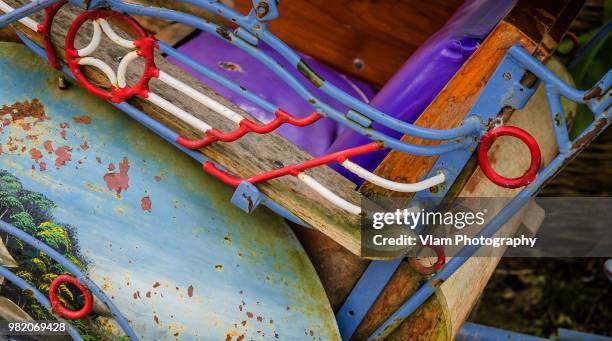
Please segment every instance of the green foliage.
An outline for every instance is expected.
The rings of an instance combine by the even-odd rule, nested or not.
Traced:
[[[9,217],[9,223],[22,230],[30,234],[34,233],[36,229],[36,226],[32,217],[28,212],[22,211],[14,214]]]
[[[68,230],[69,227],[53,222],[52,211],[55,206],[53,202],[42,194],[23,189],[22,185],[18,178],[0,169],[0,218],[20,229],[32,235],[59,252],[80,268],[85,270],[85,264],[75,253],[75,242]],[[20,266],[15,274],[47,295],[52,282],[58,275],[66,273],[65,268],[37,249],[12,236],[8,236],[6,244],[7,249]],[[18,290],[19,300],[27,302],[25,308],[28,313],[36,320],[51,320],[56,318],[30,295]],[[64,284],[59,286],[58,297],[62,304],[71,309],[77,309],[82,305],[77,300],[77,292]],[[89,318],[71,322],[85,340],[94,340],[95,327]],[[3,294],[9,293],[3,291],[9,286],[1,287]]]
[[[66,230],[61,226],[57,224],[47,221],[39,225],[37,229],[36,237],[59,252],[62,253],[67,253],[71,251],[71,243],[70,238]]]

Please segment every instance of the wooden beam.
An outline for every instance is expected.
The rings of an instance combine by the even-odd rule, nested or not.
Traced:
[[[331,204],[296,178],[290,175],[258,185],[259,190],[281,205],[355,254],[360,254],[359,218]],[[200,151],[205,155],[239,176],[244,177],[273,169],[273,162],[280,162],[287,166],[308,160],[312,157],[277,134],[273,133],[265,135],[250,134],[238,141],[231,143],[216,143]],[[188,97],[183,95],[161,82],[152,79],[149,90],[161,95],[190,113],[224,131],[233,130],[238,126]],[[360,194],[354,190],[354,184],[328,167],[318,167],[306,172],[344,199],[356,204],[360,204]],[[255,120],[250,115],[217,94],[181,69],[166,60],[157,52],[155,58],[158,67],[180,80],[238,112],[243,116]],[[52,37],[59,60],[66,61],[64,49],[66,31],[77,15],[82,12],[81,8],[68,4],[61,9],[53,22]],[[140,98],[133,98],[130,102],[158,121],[184,136],[193,137],[197,135],[195,130],[156,106]],[[120,58],[127,52],[123,49],[104,38],[95,56],[105,61],[116,70]],[[92,35],[92,25],[84,25],[79,32],[76,41],[76,47],[86,46]],[[104,75],[96,69],[88,67],[84,70],[92,82],[108,86],[108,81]],[[127,73],[127,84],[134,84],[142,67],[137,60]],[[18,23],[17,28],[36,43],[42,46],[42,39],[40,35]],[[6,0],[15,9],[29,2],[26,0]],[[32,17],[42,23],[41,13]],[[118,28],[117,33],[126,34]]]

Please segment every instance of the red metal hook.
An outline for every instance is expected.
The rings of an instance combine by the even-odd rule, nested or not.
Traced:
[[[124,14],[112,10],[96,9],[90,11],[84,12],[77,17],[68,29],[66,37],[66,54],[69,67],[79,82],[92,94],[105,100],[109,100],[115,103],[120,103],[136,95],[145,98],[148,96],[148,87],[150,79],[159,75],[159,70],[156,66],[154,60],[154,48],[157,48],[157,42],[154,37],[148,36],[144,30],[135,20]],[[86,22],[90,20],[101,19],[105,19],[109,17],[114,17],[120,19],[130,27],[136,33],[139,38],[134,41],[134,46],[138,51],[138,55],[144,58],[145,62],[145,66],[143,74],[137,84],[132,87],[117,88],[113,84],[110,91],[104,90],[91,83],[83,74],[80,69],[78,51],[74,45],[74,41],[79,28]]]
[[[493,129],[482,136],[478,148],[477,155],[480,167],[485,175],[494,183],[505,188],[516,188],[528,185],[534,180],[540,167],[541,159],[541,154],[539,146],[536,140],[528,133],[524,130],[517,127],[509,126],[502,126]],[[500,136],[511,136],[519,139],[525,143],[529,149],[531,157],[530,166],[522,176],[515,178],[507,178],[500,175],[493,169],[488,158],[488,151],[494,140]]]
[[[87,288],[78,281],[75,277],[68,275],[60,275],[54,279],[50,286],[49,293],[49,297],[52,307],[52,311],[62,317],[75,320],[83,318],[89,314],[93,307],[93,299],[91,294]],[[62,305],[57,295],[58,290],[60,285],[65,283],[70,283],[76,286],[82,293],[85,301],[83,307],[77,311],[70,310]]]

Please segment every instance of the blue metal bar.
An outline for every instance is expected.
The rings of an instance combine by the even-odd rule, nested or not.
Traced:
[[[84,285],[103,303],[108,307],[114,319],[116,320],[130,340],[138,340],[137,336],[130,326],[125,318],[114,304],[95,283],[74,264],[52,248],[41,241],[21,230],[5,222],[0,220],[0,229],[12,235],[35,248],[43,252],[65,268],[71,273]]]
[[[0,16],[0,28],[19,20],[47,7],[59,1],[60,0],[35,0],[13,11]]]
[[[545,88],[551,115],[552,124],[555,133],[557,144],[561,153],[569,151],[571,144],[569,137],[564,110],[562,106],[560,97],[554,84],[546,84]]]
[[[372,261],[361,276],[358,282],[353,288],[341,307],[336,314],[336,318],[342,340],[349,340],[394,273],[403,260],[403,256],[389,261]]]
[[[549,339],[542,338],[524,334],[505,330],[468,322],[466,322],[461,328],[456,338],[456,341],[548,341]]]
[[[39,303],[40,303],[48,310],[52,312],[51,304],[50,303],[46,296],[35,287],[3,266],[0,266],[0,276],[12,283],[18,287],[23,290],[29,291]],[[67,331],[73,340],[84,341],[80,335],[69,322],[65,321],[66,323]]]

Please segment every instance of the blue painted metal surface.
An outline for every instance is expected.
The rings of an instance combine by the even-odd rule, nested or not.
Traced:
[[[54,84],[59,74],[33,56],[27,49],[13,44],[2,44],[0,61],[1,77],[5,79],[0,85],[1,105],[37,98],[43,105],[48,118],[35,124],[28,118],[6,125],[0,135],[0,144],[6,145],[8,139],[19,141],[19,148],[12,151],[5,147],[0,157],[0,168],[18,177],[24,187],[44,194],[57,205],[54,216],[59,221],[73,226],[80,253],[88,260],[87,276],[70,268],[95,294],[97,289],[86,278],[98,283],[130,323],[136,335],[144,339],[172,339],[177,332],[185,340],[204,337],[215,339],[244,335],[246,339],[261,337],[259,331],[272,339],[277,333],[280,339],[312,339],[310,332],[323,339],[336,339],[338,335],[334,317],[318,278],[306,255],[288,227],[276,216],[263,209],[248,216],[226,202],[231,191],[211,177],[202,174],[200,165],[178,153],[168,144],[107,104],[88,95],[79,86],[61,91]],[[105,175],[119,173],[106,167],[110,163],[122,163],[129,159],[129,186],[119,191],[107,187]],[[54,166],[58,155],[44,153],[40,159],[33,160],[28,150],[41,149],[42,141],[51,141],[55,147],[70,147],[71,158]],[[118,104],[121,108],[164,137],[172,133],[127,104]],[[92,124],[79,124],[72,118],[88,114]],[[186,151],[201,162],[202,154]],[[26,242],[33,241],[25,235],[17,235]],[[146,195],[152,206],[147,207],[143,200]],[[46,170],[40,171],[41,162],[47,162]],[[206,188],[206,192],[191,190],[195,187]],[[37,244],[52,257],[52,252]],[[31,123],[25,131],[21,124]]]

